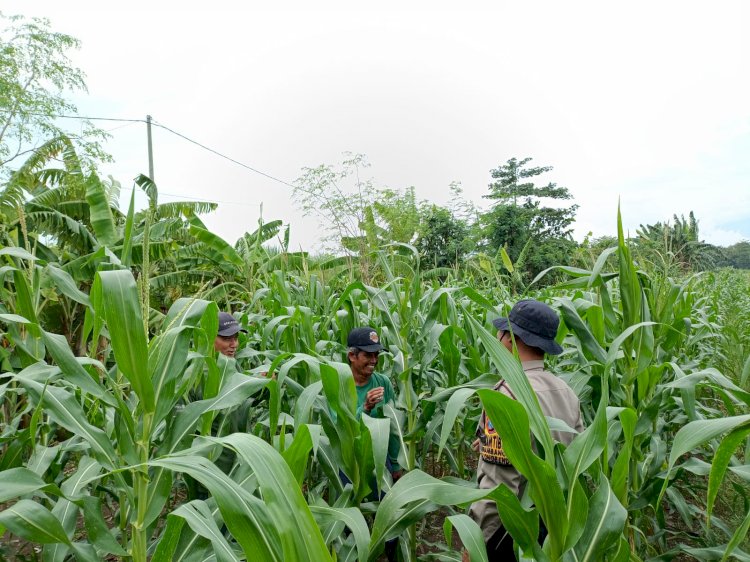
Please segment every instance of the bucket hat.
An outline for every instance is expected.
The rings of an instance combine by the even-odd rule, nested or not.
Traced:
[[[507,318],[498,318],[493,320],[493,324],[499,331],[512,331],[513,335],[521,339],[526,345],[538,348],[551,355],[556,355],[562,353],[562,348],[555,340],[559,324],[559,319],[556,312],[546,304],[532,299],[518,301],[511,310]]]

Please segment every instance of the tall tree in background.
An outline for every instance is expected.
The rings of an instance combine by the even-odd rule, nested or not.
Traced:
[[[376,200],[372,203],[378,225],[377,231],[380,237],[380,243],[389,243],[393,242],[408,243],[413,242],[419,226],[420,218],[414,186],[401,190],[395,190],[387,188],[379,191]]]
[[[31,153],[51,139],[64,136],[72,140],[84,164],[109,159],[99,144],[107,135],[87,120],[77,120],[75,130],[81,133],[77,135],[65,130],[58,124],[57,115],[77,115],[77,107],[63,96],[67,93],[86,90],[85,76],[82,70],[72,64],[67,52],[80,46],[79,41],[71,36],[50,30],[50,20],[38,18],[26,19],[21,16],[6,16],[0,13],[0,175],[6,179],[11,173],[9,165],[20,157]]]
[[[303,174],[296,180],[293,197],[306,215],[316,215],[327,233],[323,239],[328,250],[338,253],[343,251],[359,260],[360,272],[364,279],[370,279],[373,252],[383,245],[395,242],[410,243],[414,240],[419,224],[419,214],[414,188],[399,190],[376,187],[372,179],[363,179],[363,171],[370,166],[365,155],[345,153],[345,158],[340,167],[323,164],[314,168],[303,168]]]
[[[544,200],[571,200],[572,196],[568,189],[551,182],[542,186],[537,186],[532,179],[553,170],[549,166],[527,167],[532,158],[517,159],[512,157],[506,163],[491,171],[493,182],[489,186],[489,194],[484,196],[494,202],[492,209],[481,217],[484,237],[489,251],[496,252],[505,247],[509,257],[532,276],[546,268],[559,263],[566,263],[569,254],[575,246],[571,236],[572,228],[578,206],[574,204],[566,207],[554,207],[543,205]]]

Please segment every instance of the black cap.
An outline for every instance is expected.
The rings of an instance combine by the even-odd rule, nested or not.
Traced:
[[[500,331],[512,331],[513,335],[521,339],[526,345],[538,348],[551,355],[556,355],[562,353],[562,348],[555,340],[559,324],[559,319],[556,312],[546,304],[536,300],[530,299],[520,301],[513,306],[508,318],[498,318],[493,321],[493,325]]]
[[[373,352],[380,351],[384,349],[380,342],[378,333],[372,327],[360,327],[352,330],[349,334],[347,340],[348,347],[353,347],[366,352]]]
[[[230,314],[225,312],[220,312],[218,318],[218,335],[226,337],[234,335],[241,331],[246,333],[246,330],[241,329],[239,322]]]

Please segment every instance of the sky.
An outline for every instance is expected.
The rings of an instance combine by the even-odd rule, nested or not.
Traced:
[[[80,38],[83,47],[71,56],[87,75],[88,93],[73,96],[81,115],[139,119],[149,115],[160,123],[266,174],[293,183],[305,167],[340,164],[346,152],[366,154],[371,166],[364,172],[377,186],[398,189],[414,186],[418,198],[448,204],[451,182],[461,182],[466,198],[486,209],[490,171],[512,158],[533,157],[533,164],[555,168],[540,180],[568,187],[579,207],[574,237],[614,235],[619,201],[626,230],[696,212],[703,240],[725,246],[750,237],[750,33],[750,2],[471,2],[471,9],[440,2],[283,2],[283,9],[256,2],[131,1],[111,7],[103,1],[0,0],[2,13],[49,17],[54,29]],[[257,227],[259,217],[291,223],[292,249],[316,250],[328,221],[302,215],[287,186],[223,159],[159,128],[153,129],[154,173],[162,201],[201,199],[219,202],[219,210],[203,218],[209,228],[230,242]],[[117,161],[101,168],[129,189],[136,174],[148,172],[145,124],[102,123],[112,136],[105,146]]]

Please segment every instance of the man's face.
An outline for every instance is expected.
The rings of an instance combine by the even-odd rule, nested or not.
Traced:
[[[378,361],[379,352],[368,352],[357,349],[357,353],[349,352],[348,356],[351,368],[353,373],[366,378],[372,375],[377,365]]]
[[[238,333],[230,336],[223,336],[217,335],[215,339],[215,350],[224,355],[230,357],[234,357],[238,346]]]
[[[512,339],[509,331],[502,331],[498,331],[497,336],[498,340],[512,353],[513,349]]]

